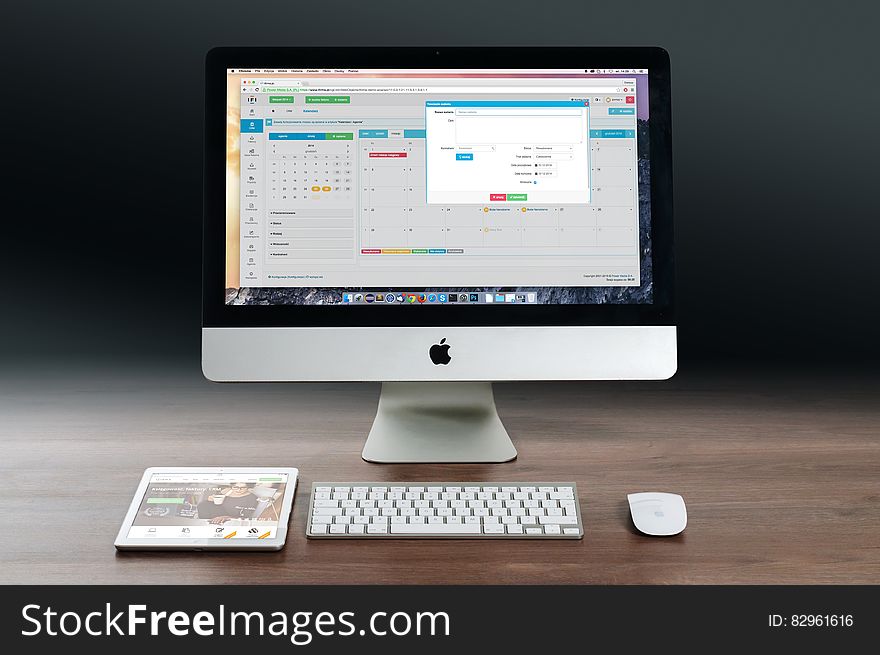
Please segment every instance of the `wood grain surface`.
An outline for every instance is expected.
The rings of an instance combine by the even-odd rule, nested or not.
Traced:
[[[704,583],[880,583],[880,383],[870,376],[777,375],[742,370],[702,374],[681,373],[671,381],[654,383],[500,384],[496,390],[498,409],[520,453],[517,461],[499,465],[374,465],[359,458],[376,407],[378,384],[211,384],[197,372],[129,366],[116,370],[5,371],[0,380],[0,583],[352,583],[651,584]],[[584,541],[309,541],[304,537],[308,491],[313,481],[499,481],[572,480],[577,483],[586,532]],[[276,553],[116,553],[112,543],[144,468],[163,465],[296,466],[302,473],[285,549]],[[682,493],[688,505],[689,526],[679,537],[659,539],[637,535],[629,519],[625,494],[649,489]]]

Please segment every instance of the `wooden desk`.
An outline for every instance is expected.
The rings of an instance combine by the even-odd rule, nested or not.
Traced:
[[[65,372],[48,380],[8,370],[0,382],[0,508],[0,583],[880,583],[880,384],[874,379],[767,377],[763,374],[687,375],[662,383],[504,384],[497,387],[498,408],[519,450],[519,459],[504,465],[384,466],[365,463],[358,457],[375,410],[378,385],[216,385],[202,380],[197,370],[163,372],[129,367],[123,372]],[[304,536],[308,492],[313,480],[562,480],[576,480],[587,534],[583,541],[526,542],[458,541],[307,541]],[[144,467],[159,465],[261,465],[269,463],[297,466],[302,475],[286,548],[277,553],[115,553],[112,543]],[[680,492],[688,503],[689,527],[680,537],[653,540],[633,532],[624,495],[636,489]]]

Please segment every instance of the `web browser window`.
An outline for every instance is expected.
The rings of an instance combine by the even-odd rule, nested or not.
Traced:
[[[275,539],[288,479],[288,473],[237,474],[171,474],[153,474],[128,534],[129,539],[215,539]]]
[[[652,302],[647,69],[480,70],[238,69],[228,71],[227,207],[227,304],[431,304],[646,303]]]

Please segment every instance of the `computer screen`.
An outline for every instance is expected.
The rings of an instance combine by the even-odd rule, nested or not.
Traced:
[[[455,305],[505,306],[549,304],[649,304],[653,303],[648,69],[228,69],[227,76],[226,203],[226,305],[432,306]]]

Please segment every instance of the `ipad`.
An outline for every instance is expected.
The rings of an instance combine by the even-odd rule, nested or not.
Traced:
[[[278,550],[284,546],[298,475],[297,468],[213,467],[154,467],[145,471],[115,542],[116,549],[124,550]]]

